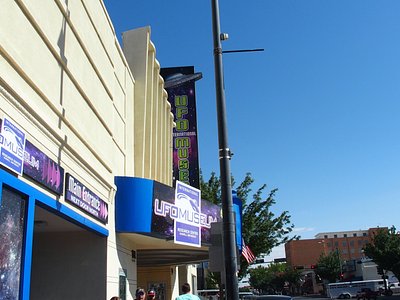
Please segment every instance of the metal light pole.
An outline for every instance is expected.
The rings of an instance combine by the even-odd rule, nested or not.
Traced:
[[[219,7],[218,0],[212,0],[212,15],[213,31],[214,53],[215,80],[218,129],[219,151],[220,169],[221,191],[223,218],[223,243],[226,281],[225,292],[225,299],[234,300],[239,300],[239,294],[237,274],[237,260],[236,249],[235,226],[233,208],[232,191],[230,171],[230,162],[231,152],[228,146],[225,96],[224,92],[223,79],[222,51],[219,15]]]

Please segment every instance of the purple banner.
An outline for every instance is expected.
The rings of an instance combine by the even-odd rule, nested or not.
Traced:
[[[37,148],[31,143],[27,140],[25,145],[24,162],[23,173],[35,180],[57,194],[62,195],[63,191],[64,173],[64,169]]]
[[[84,185],[81,183],[71,175],[67,172],[66,179],[66,187],[65,200],[75,206],[92,216],[101,222],[105,224],[108,222],[108,204]]]
[[[161,68],[161,74],[165,81],[165,88],[168,93],[168,100],[171,104],[171,108],[176,126],[173,130],[173,174],[174,182],[181,181],[194,187],[199,188],[199,174],[198,151],[197,128],[196,103],[195,94],[195,80],[202,76],[195,76],[202,73],[194,73],[194,66],[187,67]]]

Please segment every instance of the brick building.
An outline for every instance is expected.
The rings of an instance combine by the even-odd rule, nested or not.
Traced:
[[[334,251],[339,251],[342,260],[347,262],[360,260],[364,255],[362,249],[365,245],[371,241],[372,237],[380,228],[371,228],[366,230],[318,233],[314,239],[295,240],[287,242],[285,245],[285,250],[287,263],[293,267],[300,269],[312,269],[312,266],[316,264],[321,254],[325,254],[326,255]]]

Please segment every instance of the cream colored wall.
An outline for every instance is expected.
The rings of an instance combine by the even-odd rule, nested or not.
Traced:
[[[32,0],[3,0],[0,12],[0,118],[7,116],[27,133],[27,139],[109,204],[109,215],[107,247],[107,298],[118,294],[118,275],[121,268],[128,269],[127,293],[137,288],[136,262],[131,259],[131,251],[135,246],[117,238],[115,233],[114,212],[114,197],[115,193],[114,176],[132,176],[149,178],[172,185],[172,138],[173,118],[160,75],[160,65],[155,57],[155,48],[150,39],[150,30],[146,27],[128,34],[134,44],[128,47],[134,57],[129,58],[129,66],[116,37],[114,29],[101,0],[54,1]],[[78,212],[83,213],[63,201],[63,195],[58,200]],[[36,187],[54,198],[52,194],[36,185]],[[134,299],[130,294],[126,299]]]
[[[119,174],[133,173],[133,148],[128,149],[127,145],[133,145],[132,138],[127,135],[132,132],[133,120],[128,118],[133,109],[134,80],[118,45],[101,1],[69,1],[67,6],[64,1],[15,0],[17,1],[2,1],[2,8],[0,12],[0,24],[1,84],[2,88],[1,113],[7,115],[28,133],[27,138],[50,157],[61,164],[66,171],[71,173],[106,201],[111,201],[114,194],[114,175]]]
[[[172,129],[174,125],[171,111],[171,107],[167,99],[167,94],[163,88],[163,80],[160,74],[160,65],[156,58],[156,53],[155,48],[150,39],[150,27],[144,27],[132,30],[123,33],[123,49],[129,65],[136,80],[135,93],[135,105],[134,109],[135,113],[135,172],[136,176],[155,180],[168,185],[172,185]]]

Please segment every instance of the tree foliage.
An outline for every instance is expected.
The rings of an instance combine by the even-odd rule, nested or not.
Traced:
[[[317,265],[315,269],[315,273],[322,279],[328,280],[330,282],[336,282],[336,280],[340,278],[341,272],[341,259],[339,251],[333,251],[326,255],[323,252],[320,256],[318,260]]]
[[[398,233],[397,234],[396,229],[393,225],[390,229],[381,229],[374,235],[372,239],[372,243],[368,243],[364,248],[365,254],[375,262],[378,266],[387,271],[392,271],[394,275],[398,278],[400,278],[400,237]]]
[[[250,196],[252,191],[251,186],[254,180],[248,172],[243,180],[235,189],[235,180],[232,178],[232,186],[236,191],[237,195],[242,201],[242,234],[245,241],[256,257],[261,254],[269,254],[274,247],[289,241],[289,234],[292,230],[294,226],[291,222],[289,212],[285,211],[277,215],[272,211],[272,207],[275,203],[275,196],[277,189],[270,191],[266,198],[263,198],[263,194],[266,188],[265,184],[258,189],[252,196]],[[221,191],[220,180],[213,171],[209,180],[205,181],[201,173],[200,178],[200,185],[202,198],[219,205],[221,204]],[[245,259],[241,256],[241,261],[239,278],[246,274],[248,265]],[[295,236],[291,239],[299,237]]]
[[[255,268],[250,270],[250,277],[249,281],[251,286],[263,293],[271,293],[269,294],[279,293],[283,292],[285,288],[290,289],[291,286],[297,285],[300,279],[300,273],[298,270],[294,270],[288,265],[284,263],[279,263],[275,264],[272,264],[268,267],[261,267]]]

